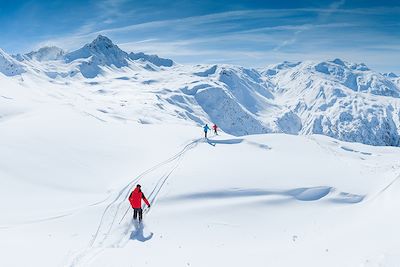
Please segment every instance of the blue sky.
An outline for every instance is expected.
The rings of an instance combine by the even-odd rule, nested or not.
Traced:
[[[128,51],[152,53],[171,58],[180,63],[225,63],[238,64],[250,67],[259,67],[283,61],[322,60],[337,58],[357,62],[362,62],[379,71],[393,71],[400,74],[400,2],[384,0],[376,1],[361,0],[313,1],[309,0],[277,1],[256,1],[232,0],[228,1],[208,0],[180,0],[176,1],[156,0],[149,1],[111,0],[97,0],[8,1],[0,0],[0,47],[10,53],[24,53],[45,45],[56,45],[67,50],[73,50],[92,40],[99,34],[106,35],[123,49]]]

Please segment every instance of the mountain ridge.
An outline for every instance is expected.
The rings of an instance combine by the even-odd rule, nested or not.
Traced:
[[[399,130],[400,124],[400,94],[399,79],[392,74],[384,75],[372,70],[362,63],[352,63],[339,59],[324,61],[283,62],[260,69],[254,69],[225,64],[179,65],[170,60],[141,53],[128,53],[122,50],[108,38],[100,35],[92,42],[77,50],[64,54],[62,60],[50,61],[32,61],[29,57],[20,62],[2,52],[4,61],[2,70],[9,76],[21,75],[25,77],[35,77],[42,83],[44,78],[48,80],[47,86],[55,79],[66,79],[84,90],[97,90],[103,94],[119,83],[118,89],[113,89],[117,95],[124,88],[138,88],[135,94],[155,97],[151,104],[152,108],[150,113],[146,112],[146,118],[139,112],[131,115],[139,121],[149,123],[163,123],[158,113],[164,113],[174,121],[187,122],[199,125],[211,121],[218,124],[223,131],[237,136],[253,134],[272,133],[300,134],[302,135],[321,134],[346,141],[377,145],[399,146],[400,142]],[[146,107],[143,102],[135,102],[138,107]],[[126,94],[133,93],[127,89]],[[109,101],[115,101],[110,96]]]

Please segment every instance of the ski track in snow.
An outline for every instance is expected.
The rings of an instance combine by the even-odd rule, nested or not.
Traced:
[[[7,225],[0,225],[0,229],[8,229],[26,225],[30,225],[33,224],[46,222],[56,220],[77,214],[80,211],[85,208],[93,207],[101,204],[107,201],[110,197],[111,196],[109,196],[104,199],[96,202],[95,202],[84,207],[75,208],[70,210],[65,211],[61,214],[59,214],[42,218],[27,220],[23,221],[23,222]]]
[[[106,248],[115,247],[124,247],[132,236],[132,231],[136,229],[135,234],[141,234],[143,240],[149,240],[153,234],[147,239],[143,236],[143,226],[139,228],[132,223],[127,213],[130,209],[129,205],[125,212],[121,212],[121,208],[126,201],[134,185],[140,181],[150,173],[164,166],[173,165],[158,180],[148,196],[150,204],[154,207],[158,196],[163,187],[171,175],[178,167],[186,152],[192,149],[198,145],[200,141],[213,145],[218,144],[241,144],[245,139],[216,140],[200,138],[196,139],[185,145],[183,149],[173,156],[162,162],[144,171],[119,191],[113,201],[107,205],[103,213],[96,231],[85,250],[79,252],[72,257],[72,261],[64,266],[73,267],[83,266],[90,262]],[[295,188],[290,190],[277,190],[273,191],[259,190],[242,190],[207,192],[201,192],[193,194],[183,195],[170,199],[166,199],[166,201],[193,200],[199,199],[203,200],[209,198],[228,198],[276,195],[286,196],[297,201],[314,201],[321,200],[325,198],[332,203],[343,204],[356,204],[362,202],[366,196],[348,193],[339,191],[335,188],[327,186],[318,186],[316,187]],[[382,190],[379,194],[384,191],[400,178],[400,175]],[[250,143],[264,149],[271,149],[270,147],[256,143]],[[144,208],[144,215],[149,214],[150,209]],[[317,142],[318,146],[323,146]]]
[[[172,168],[158,180],[148,197],[151,207],[155,204],[158,195],[170,176],[176,169],[179,165],[185,153],[197,146],[198,143],[205,139],[201,138],[192,141],[176,154],[168,159],[150,168],[143,172],[130,182],[118,192],[114,200],[105,208],[96,231],[89,243],[88,247],[83,251],[79,252],[73,256],[71,261],[64,266],[74,267],[81,266],[90,261],[103,251],[103,249],[109,247],[119,247],[125,244],[124,239],[129,233],[133,225],[129,224],[122,225],[122,233],[117,238],[117,240],[111,240],[111,243],[107,243],[110,239],[114,228],[118,228],[124,218],[123,216],[117,225],[115,223],[120,214],[121,207],[127,199],[134,185],[144,178],[148,174],[158,169],[163,166],[173,163]],[[148,214],[150,210],[145,208],[144,214]],[[106,220],[111,218],[111,222]],[[122,214],[125,216],[126,212]]]
[[[376,199],[386,191],[397,182],[398,182],[400,178],[400,174],[398,175],[388,184],[382,189],[376,193],[372,198],[371,196],[371,201]]]
[[[140,181],[150,184],[150,179],[152,186],[148,186],[149,192],[148,199],[153,207],[157,203],[159,195],[175,170],[179,167],[187,152],[193,149],[199,144],[218,146],[235,146],[244,143],[265,150],[270,150],[271,146],[265,144],[247,140],[243,138],[232,138],[220,140],[211,136],[210,140],[202,138],[184,142],[180,151],[169,158],[144,171],[125,185],[111,194],[104,200],[81,208],[81,210],[88,209],[93,206],[103,203],[104,211],[99,213],[100,219],[92,237],[86,247],[70,253],[64,261],[62,266],[75,267],[88,265],[99,256],[108,248],[122,248],[132,239],[143,242],[152,238],[152,232],[146,238],[143,234],[143,225],[139,228],[131,222],[131,216],[125,216],[125,208],[130,209],[127,199],[133,187]],[[340,204],[353,204],[365,202],[367,195],[358,195],[339,191],[340,186],[334,186],[327,182],[324,186],[283,188],[281,190],[260,188],[234,188],[230,190],[199,191],[184,195],[177,195],[173,198],[163,198],[163,201],[203,201],[229,198],[235,201],[246,198],[253,198],[259,204],[265,203],[266,198],[275,198],[293,201],[322,201]],[[373,157],[378,155],[376,152],[372,153],[362,152],[362,148],[353,149],[346,147],[338,142],[334,141],[325,145],[316,138],[310,136],[307,141],[332,155],[339,160],[343,161],[341,154],[352,155],[364,154]],[[378,189],[378,194],[367,198],[371,200],[377,197],[388,189],[400,179],[400,174]],[[148,216],[152,210],[144,208],[144,214]],[[277,145],[272,143],[273,148]],[[54,217],[49,219],[58,219]]]

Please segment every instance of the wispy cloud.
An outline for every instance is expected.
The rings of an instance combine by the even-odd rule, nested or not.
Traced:
[[[318,12],[318,14],[316,21],[314,22],[318,24],[326,22],[332,14],[338,10],[340,6],[342,6],[345,2],[345,0],[339,0],[341,1],[334,2],[326,9],[316,11]],[[296,30],[291,37],[291,38],[285,40],[279,45],[274,48],[273,51],[278,51],[284,47],[290,45],[294,44],[297,40],[299,35],[306,31],[311,29],[314,28],[314,24],[310,24],[306,27]]]
[[[90,41],[99,34],[108,36],[127,51],[139,51],[171,57],[177,61],[185,63],[210,62],[226,62],[256,66],[265,65],[276,60],[300,60],[306,57],[312,58],[319,57],[323,58],[332,57],[361,57],[356,61],[365,61],[366,57],[374,58],[373,53],[386,53],[399,44],[400,34],[391,32],[390,36],[386,28],[391,23],[395,29],[395,22],[386,19],[400,11],[399,7],[363,8],[345,8],[346,1],[336,1],[324,8],[266,9],[253,9],[230,11],[164,19],[158,17],[132,22],[125,17],[137,15],[138,10],[130,10],[129,16],[124,16],[124,24],[117,14],[126,14],[121,7],[123,0],[109,0],[105,8],[101,24],[89,20],[74,32],[52,38],[38,44],[54,44],[69,49],[74,49]],[[382,42],[377,39],[378,35],[388,46],[379,46]]]
[[[83,40],[87,41],[100,34],[105,35],[139,34],[144,32],[149,33],[153,36],[161,35],[166,31],[179,34],[173,38],[198,38],[190,36],[192,32],[203,33],[204,39],[208,38],[212,35],[218,34],[216,39],[220,39],[224,38],[228,35],[239,35],[254,32],[273,31],[271,30],[282,31],[290,31],[294,30],[303,31],[311,28],[326,27],[342,27],[350,24],[338,23],[333,23],[316,25],[308,24],[294,25],[296,24],[263,26],[263,24],[257,25],[250,27],[243,27],[242,23],[250,22],[256,20],[263,22],[274,23],[275,20],[292,22],[285,18],[300,12],[319,12],[323,9],[280,9],[280,10],[266,9],[262,10],[248,10],[234,11],[173,19],[152,21],[119,27],[107,28],[95,31],[89,31],[92,24],[85,25],[80,29],[72,34],[47,40],[46,43],[52,42],[56,44],[65,44],[69,47],[76,43],[80,45]],[[137,36],[131,36],[129,37],[137,38]],[[182,36],[186,34],[190,35],[188,36]]]

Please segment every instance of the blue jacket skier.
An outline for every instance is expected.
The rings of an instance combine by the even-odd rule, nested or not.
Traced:
[[[207,134],[208,130],[211,130],[208,125],[209,124],[205,124],[205,126],[203,128],[205,134],[205,138],[207,138]]]

